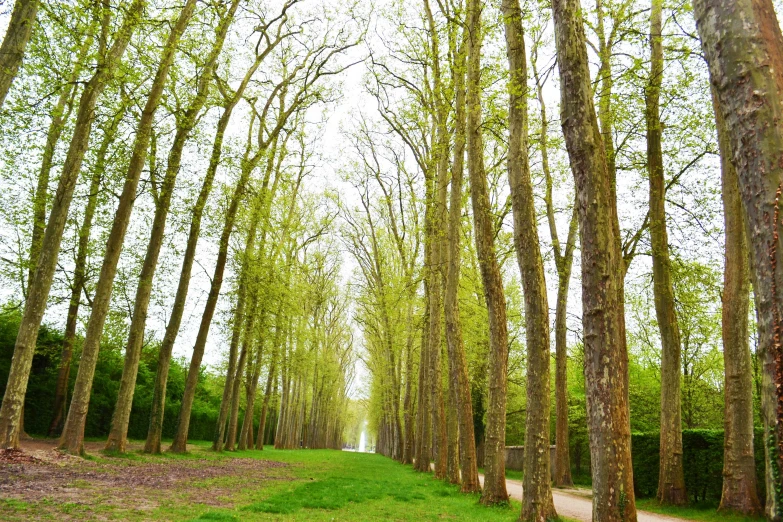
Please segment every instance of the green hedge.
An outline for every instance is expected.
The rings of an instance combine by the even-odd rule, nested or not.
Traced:
[[[719,503],[722,489],[723,450],[724,436],[723,430],[683,430],[683,453],[686,489],[691,501],[696,502]],[[659,433],[632,433],[632,454],[635,492],[638,497],[655,497],[657,492],[659,469]],[[763,504],[765,498],[763,430],[759,428],[755,429],[754,445],[759,496]]]

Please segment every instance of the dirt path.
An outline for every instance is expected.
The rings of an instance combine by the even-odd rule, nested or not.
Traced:
[[[553,493],[554,504],[558,515],[584,522],[592,522],[592,500],[587,496],[569,493],[555,489]],[[641,511],[637,511],[638,522],[671,522],[685,520],[683,519]],[[522,501],[522,482],[507,479],[506,481],[508,494],[516,500]],[[483,486],[484,479],[483,475],[478,475]]]
[[[0,500],[20,501],[29,504],[37,516],[63,520],[80,520],[105,517],[104,510],[109,506],[121,517],[146,518],[145,513],[156,508],[177,503],[191,505],[199,509],[214,507],[234,507],[236,491],[251,484],[272,480],[288,480],[283,469],[287,467],[285,463],[251,458],[221,457],[194,452],[185,457],[167,455],[160,457],[148,457],[134,452],[142,446],[138,443],[130,444],[128,456],[120,458],[100,454],[105,442],[89,442],[84,445],[92,457],[85,459],[56,451],[54,440],[30,440],[21,442],[22,451],[0,450]],[[0,519],[7,519],[10,512],[4,512],[0,501]],[[59,509],[67,504],[72,514]]]

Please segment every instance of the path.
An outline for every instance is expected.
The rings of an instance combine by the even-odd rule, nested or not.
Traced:
[[[592,500],[588,497],[577,494],[565,492],[563,490],[553,489],[553,497],[557,515],[584,522],[592,522]],[[685,520],[683,519],[641,511],[637,511],[638,522],[671,522]],[[508,494],[514,499],[520,501],[522,500],[522,483],[518,481],[507,479],[506,481]],[[483,487],[484,476],[480,474],[479,478]]]

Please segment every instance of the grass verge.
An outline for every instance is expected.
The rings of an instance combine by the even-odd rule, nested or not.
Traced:
[[[723,513],[718,513],[715,505],[694,505],[683,507],[662,506],[656,499],[636,499],[637,510],[642,510],[683,519],[704,522],[759,522],[765,519],[762,517],[750,517],[739,515]]]

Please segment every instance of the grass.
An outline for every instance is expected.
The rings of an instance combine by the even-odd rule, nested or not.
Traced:
[[[479,504],[477,495],[462,495],[457,488],[421,474],[379,455],[321,450],[293,451],[278,451],[265,448],[263,457],[292,464],[290,471],[296,480],[270,487],[258,495],[258,500],[231,510],[211,509],[193,520],[264,520],[274,518],[289,520],[433,520],[445,518],[460,520],[513,521],[518,517],[519,505],[514,503],[509,507],[487,508]],[[242,457],[261,452],[242,452]]]
[[[636,499],[637,509],[681,518],[684,519],[705,522],[758,522],[765,519],[762,517],[752,517],[723,513],[718,513],[715,505],[710,504],[694,505],[683,507],[662,506],[656,499]]]

